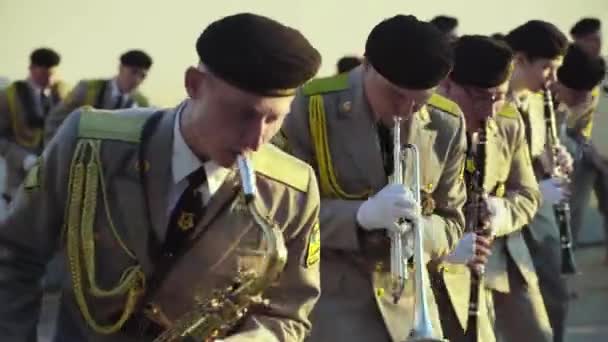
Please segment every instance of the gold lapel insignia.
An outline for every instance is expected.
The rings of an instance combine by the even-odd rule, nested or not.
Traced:
[[[193,228],[194,226],[194,213],[182,211],[177,221],[177,224],[181,231],[186,231]]]
[[[150,168],[150,164],[148,161],[144,160],[143,163],[143,170],[144,172],[148,172]],[[139,172],[140,170],[141,172],[142,164],[139,160],[137,161],[135,161],[134,166],[135,170]]]
[[[351,111],[352,107],[352,102],[350,101],[345,101],[341,104],[340,109],[343,113],[347,113]]]

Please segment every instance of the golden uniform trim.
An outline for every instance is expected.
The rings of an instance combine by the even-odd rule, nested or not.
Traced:
[[[42,129],[38,128],[28,128],[23,120],[22,116],[18,115],[18,104],[16,83],[12,83],[7,89],[7,99],[13,135],[16,142],[20,145],[29,148],[35,148],[41,145],[42,141],[43,133]]]
[[[309,122],[311,138],[314,147],[316,160],[318,168],[320,192],[322,197],[349,199],[366,199],[372,191],[366,191],[360,194],[349,194],[341,188],[338,182],[332,162],[326,123],[326,113],[322,95],[314,95],[309,98]]]
[[[302,192],[307,192],[310,181],[310,167],[303,162],[289,155],[282,151],[277,147],[271,144],[266,144],[257,152],[252,154],[252,160],[256,172],[263,175],[292,187]]]
[[[95,230],[94,226],[99,197],[103,202],[101,207],[105,212],[109,225],[109,229],[122,249],[132,260],[136,260],[134,253],[128,249],[115,228],[109,209],[100,154],[101,141],[82,139],[77,144],[70,167],[68,197],[65,220],[67,228],[66,237],[67,241],[66,245],[70,275],[72,281],[75,299],[82,315],[88,326],[97,333],[104,334],[111,334],[119,331],[135,310],[137,301],[145,291],[145,276],[139,264],[126,268],[119,282],[113,288],[105,289],[100,287],[96,279]],[[101,323],[93,316],[86,295],[98,298],[124,298],[124,308],[119,317],[113,323]]]

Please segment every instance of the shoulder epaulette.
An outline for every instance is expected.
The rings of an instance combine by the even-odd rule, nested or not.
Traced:
[[[304,95],[308,96],[332,92],[348,89],[349,85],[348,79],[350,74],[344,73],[334,76],[328,77],[315,79],[309,82],[303,86],[303,91]]]
[[[85,80],[85,82],[87,86],[100,87],[106,82],[109,81],[106,79],[87,79],[89,80]]]
[[[503,117],[517,119],[519,116],[519,112],[516,106],[512,102],[508,102],[498,111],[497,115]]]
[[[133,95],[133,97],[138,105],[141,107],[148,107],[149,105],[149,101],[147,97],[138,91],[136,91]]]
[[[110,140],[116,140],[137,143],[140,141],[141,130],[146,121],[150,117],[147,115],[131,115],[117,114],[110,111],[99,110],[87,106],[82,109],[79,123],[78,136],[84,138]]]
[[[68,95],[69,91],[69,87],[67,83],[63,81],[56,81],[52,86],[52,92],[56,94],[61,99],[65,98]]]
[[[434,107],[440,110],[455,116],[461,116],[462,112],[459,106],[454,102],[443,96],[436,93],[433,93],[427,103],[429,106]]]
[[[256,172],[294,188],[302,192],[306,192],[308,188],[310,180],[310,175],[309,166],[302,161],[285,153],[275,146],[270,144],[265,144],[259,151],[253,154],[252,161]]]

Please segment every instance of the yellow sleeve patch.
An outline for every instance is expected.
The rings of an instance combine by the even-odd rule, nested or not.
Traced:
[[[305,264],[307,268],[314,265],[320,260],[321,247],[320,234],[320,229],[318,221],[314,225],[310,234],[307,248],[307,252]]]

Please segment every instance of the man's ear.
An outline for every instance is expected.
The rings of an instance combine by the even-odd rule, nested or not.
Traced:
[[[194,67],[189,67],[186,71],[184,81],[185,88],[189,97],[194,99],[198,98],[201,94],[202,86],[206,78],[206,73],[201,71]]]

